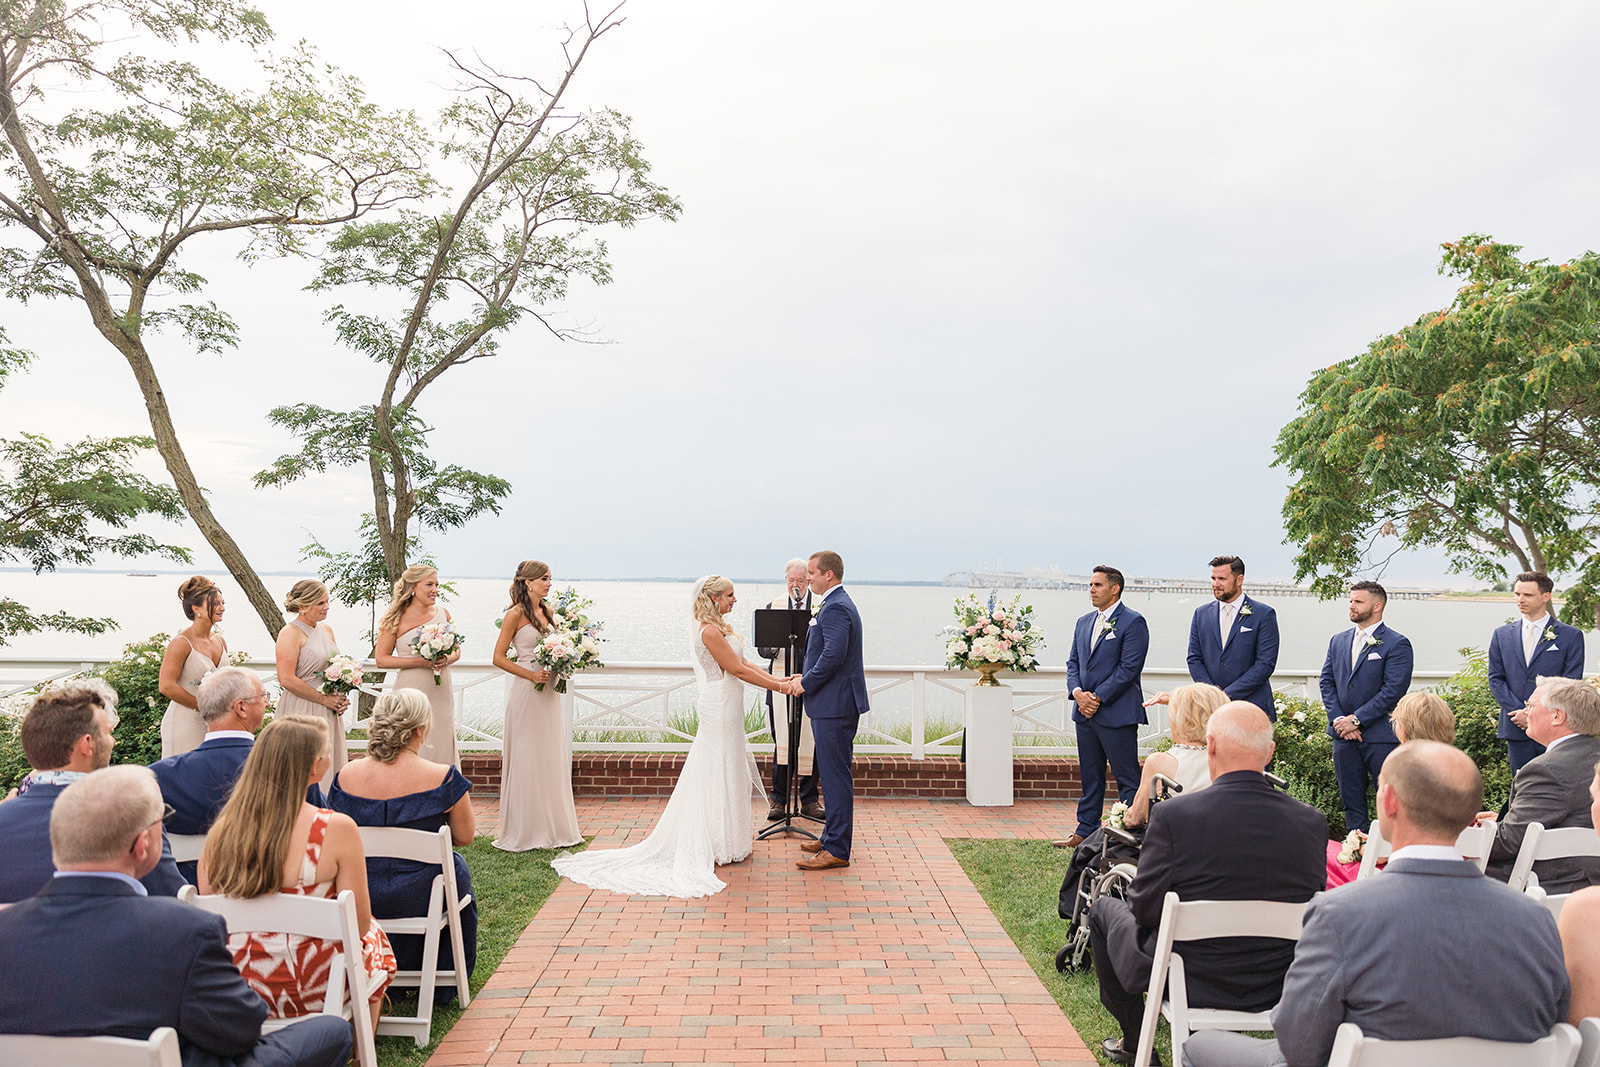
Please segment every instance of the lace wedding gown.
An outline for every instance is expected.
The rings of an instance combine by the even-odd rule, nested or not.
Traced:
[[[682,898],[710,896],[726,888],[714,871],[715,865],[740,861],[752,853],[752,798],[766,795],[744,733],[745,684],[718,666],[696,629],[693,637],[694,665],[698,687],[698,729],[675,787],[658,823],[643,842],[625,848],[560,854],[550,865],[565,878],[595,888],[633,895],[657,895]],[[736,653],[742,657],[744,647],[737,636],[728,637]]]

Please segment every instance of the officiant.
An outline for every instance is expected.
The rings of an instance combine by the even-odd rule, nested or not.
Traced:
[[[791,760],[788,751],[787,700],[781,695],[768,691],[766,699],[771,730],[775,740],[775,747],[768,815],[769,822],[783,819],[789,793]],[[820,820],[826,817],[818,793],[818,778],[814,765],[814,740],[809,720],[802,714],[798,766],[801,815]],[[812,595],[807,584],[805,559],[795,558],[785,564],[785,593],[764,607],[777,610],[812,610]],[[797,661],[785,672],[784,649],[758,648],[759,655],[768,660],[769,673],[782,679],[788,673],[798,673],[804,654],[804,643],[796,648]]]

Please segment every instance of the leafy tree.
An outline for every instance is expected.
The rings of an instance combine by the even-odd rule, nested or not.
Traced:
[[[348,606],[368,605],[369,609],[369,627],[364,639],[370,644],[376,640],[376,607],[379,602],[387,602],[393,583],[389,576],[375,521],[371,516],[363,516],[359,524],[360,544],[356,551],[333,551],[314,538],[310,544],[301,549],[301,559],[319,560],[318,575],[328,586],[332,599]],[[446,598],[455,591],[453,583],[443,582],[440,587],[441,597]],[[417,538],[410,538],[407,545],[408,559],[417,549]],[[432,557],[425,554],[416,560],[431,566],[436,565]]]
[[[1592,626],[1600,588],[1600,449],[1600,264],[1593,252],[1561,264],[1518,259],[1519,247],[1471,234],[1444,247],[1440,272],[1464,280],[1451,306],[1372,342],[1366,352],[1316,373],[1301,396],[1299,413],[1279,434],[1276,462],[1298,475],[1282,508],[1289,542],[1303,546],[1296,558],[1297,579],[1313,575],[1318,592],[1337,596],[1355,571],[1381,567],[1402,548],[1443,548],[1453,569],[1491,582],[1505,578],[1508,556],[1519,569],[1578,575],[1562,614]]]
[[[271,36],[261,12],[235,0],[0,0],[0,292],[10,299],[61,298],[82,302],[95,332],[127,361],[144,399],[155,443],[186,511],[242,588],[272,634],[282,626],[280,609],[207,502],[175,430],[155,365],[156,334],[169,334],[201,352],[220,352],[237,344],[237,327],[227,312],[200,296],[206,280],[183,264],[195,238],[218,238],[244,244],[244,257],[307,252],[309,235],[425,192],[428,186],[416,149],[420,134],[410,116],[386,114],[367,101],[358,83],[323,66],[306,47],[261,63],[267,85],[260,91],[229,90],[186,61],[137,54],[137,46],[173,53],[206,38],[256,48]],[[76,105],[106,100],[105,108]]]
[[[298,436],[302,447],[255,476],[258,485],[282,486],[329,468],[366,464],[371,480],[377,541],[391,582],[405,569],[414,525],[443,532],[487,511],[496,514],[511,485],[499,477],[437,462],[428,456],[428,427],[415,407],[426,390],[452,369],[496,354],[503,334],[530,316],[559,338],[573,335],[552,323],[543,309],[564,297],[571,279],[611,280],[605,245],[590,232],[606,226],[629,227],[642,218],[676,219],[681,205],[648,177],[649,168],[624,116],[609,110],[574,115],[561,110],[562,99],[593,44],[622,23],[617,7],[566,35],[564,69],[548,91],[540,83],[453,60],[463,80],[459,99],[440,117],[442,158],[471,175],[466,190],[440,210],[403,209],[390,218],[347,225],[332,243],[312,288],[323,292],[358,284],[398,294],[400,307],[388,318],[335,306],[326,314],[341,342],[384,368],[377,402],[344,412],[304,403],[273,410],[270,419]]]

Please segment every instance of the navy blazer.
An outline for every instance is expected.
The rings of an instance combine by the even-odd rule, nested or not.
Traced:
[[[808,627],[802,682],[805,713],[813,719],[858,717],[869,710],[864,671],[864,657],[861,619],[855,604],[840,585],[827,595]]]
[[[173,807],[175,814],[165,823],[168,832],[186,835],[205,834],[227,800],[253,745],[253,740],[244,738],[208,738],[196,749],[166,758],[149,765],[158,780],[164,801]]]
[[[1331,639],[1320,680],[1321,696],[1329,719],[1328,736],[1338,738],[1332,724],[1335,719],[1352,713],[1357,718],[1363,742],[1398,743],[1390,715],[1401,697],[1408,691],[1411,681],[1414,656],[1409,640],[1381,622],[1371,635],[1378,642],[1367,647],[1351,668],[1351,651],[1356,627],[1342,631]]]
[[[1190,673],[1194,682],[1212,684],[1224,690],[1230,699],[1255,703],[1275,722],[1276,710],[1270,679],[1276,667],[1279,647],[1279,627],[1273,607],[1244,596],[1240,610],[1234,614],[1226,645],[1221,641],[1220,626],[1221,602],[1215,600],[1196,609],[1191,623],[1187,659]]]
[[[62,1036],[106,1035],[143,1040],[158,1026],[177,1029],[186,1065],[198,1061],[197,1052],[236,1058],[254,1049],[268,1011],[266,1002],[244,981],[227,947],[224,919],[173,899],[141,896],[119,879],[96,877],[51,879],[40,894],[0,911],[0,970],[8,979],[0,983],[0,1032]]]
[[[1497,737],[1517,741],[1529,740],[1525,732],[1511,720],[1509,712],[1523,708],[1536,687],[1538,676],[1582,678],[1585,645],[1582,632],[1547,615],[1545,628],[1536,642],[1531,662],[1524,661],[1520,619],[1500,627],[1493,632],[1488,649],[1488,679],[1491,691],[1500,708]]]
[[[31,898],[49,882],[55,870],[49,836],[49,820],[56,799],[67,786],[60,784],[35,784],[16,798],[0,804],[0,842],[4,842],[4,856],[0,863],[0,903],[13,903]],[[174,863],[169,845],[163,833],[163,852],[161,862],[141,880],[152,896],[175,897],[185,882]],[[7,970],[0,965],[0,974]]]
[[[1068,659],[1067,695],[1078,689],[1095,694],[1102,703],[1092,719],[1106,727],[1123,727],[1148,722],[1143,703],[1141,674],[1149,647],[1149,631],[1144,617],[1119,600],[1108,618],[1111,627],[1091,651],[1091,643],[1098,611],[1092,611],[1077,620],[1074,638]],[[1087,723],[1091,717],[1082,715],[1073,701],[1073,722]]]

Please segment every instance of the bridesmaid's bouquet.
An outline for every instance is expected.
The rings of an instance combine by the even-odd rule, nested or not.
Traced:
[[[433,674],[435,686],[440,685],[442,667],[439,662],[460,647],[465,641],[465,636],[454,631],[448,622],[442,623],[430,623],[420,627],[412,645],[414,651],[421,658],[434,662]]]
[[[568,678],[584,669],[603,666],[598,654],[603,623],[590,620],[584,610],[592,606],[592,600],[579,596],[575,589],[570,587],[555,596],[552,606],[553,623],[551,632],[541,640],[533,655],[535,668],[547,670],[553,675],[556,693],[566,693]],[[544,683],[535,683],[535,690],[544,690]]]
[[[1351,830],[1343,840],[1341,850],[1336,857],[1338,863],[1346,865],[1359,863],[1363,857],[1368,835],[1358,830]]]
[[[326,694],[345,694],[359,688],[363,680],[363,671],[358,661],[350,656],[336,651],[331,654],[328,665],[318,673],[325,679],[320,690]]]

